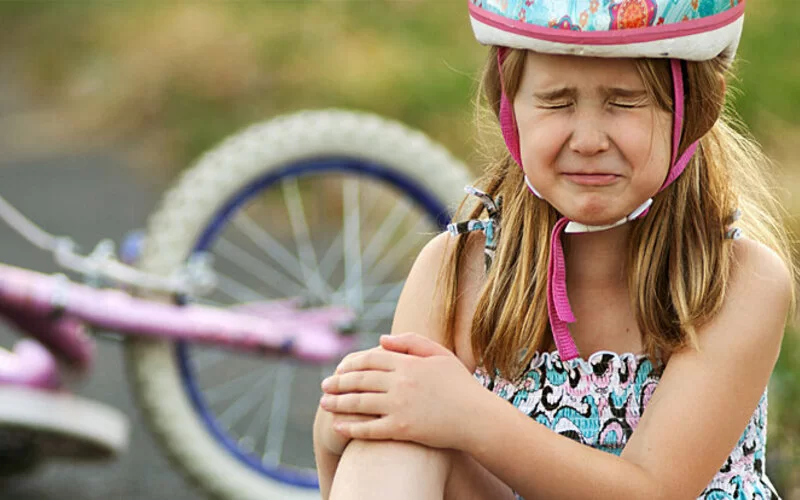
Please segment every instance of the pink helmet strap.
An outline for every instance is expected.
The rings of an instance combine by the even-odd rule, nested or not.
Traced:
[[[508,97],[505,91],[505,85],[502,66],[509,53],[509,49],[505,47],[498,47],[498,67],[501,85],[500,120],[501,131],[510,154],[521,168],[522,165],[519,136],[513,106]]]
[[[693,142],[680,157],[678,157],[682,134],[683,124],[685,109],[685,92],[683,78],[683,67],[681,61],[673,59],[670,62],[672,71],[674,95],[674,124],[672,158],[672,164],[667,177],[659,192],[662,191],[676,179],[683,172],[695,153],[700,140]]]
[[[579,357],[577,348],[568,328],[568,324],[576,321],[568,299],[566,284],[565,258],[561,241],[561,235],[570,220],[563,216],[552,229],[547,282],[547,299],[550,325],[561,360],[569,360]],[[671,167],[665,180],[658,192],[662,191],[668,186],[683,172],[691,160],[698,146],[699,140],[692,144],[678,157],[682,135],[685,104],[685,94],[682,63],[674,58],[671,62],[674,96],[674,123]],[[510,154],[522,169],[519,135],[512,104],[507,96],[503,79],[502,65],[510,50],[505,47],[498,47],[498,66],[501,86],[500,119],[501,131]],[[630,219],[641,217],[647,214],[650,209],[646,209]],[[540,196],[529,183],[529,188],[535,195]]]

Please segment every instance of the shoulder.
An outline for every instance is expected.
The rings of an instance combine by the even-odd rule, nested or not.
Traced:
[[[740,362],[761,360],[770,372],[778,355],[793,297],[793,283],[792,272],[780,256],[764,244],[745,238],[733,242],[733,260],[729,282],[719,313],[698,331],[700,347],[720,354],[719,359]]]
[[[445,266],[451,265],[455,256],[457,238],[452,237],[449,233],[440,233],[431,239],[419,253],[405,282],[395,313],[392,329],[393,334],[411,332],[428,337],[440,343],[444,344],[444,314],[447,306],[446,285],[443,281]],[[461,360],[469,366],[471,359],[469,332],[471,322],[484,280],[483,247],[485,239],[483,233],[473,232],[466,235],[466,244],[460,265],[457,270],[458,286],[455,296],[452,300],[456,300],[456,334],[454,350]]]
[[[737,276],[746,276],[755,271],[762,271],[758,274],[773,280],[781,280],[787,287],[791,285],[791,272],[784,260],[772,249],[760,242],[747,238],[743,238],[733,241],[733,248],[735,263],[734,271],[745,272],[745,274],[740,274]]]
[[[785,261],[774,250],[759,242],[746,238],[733,241],[733,262],[730,279],[723,310],[730,314],[735,312],[739,314],[756,313],[762,320],[771,318],[783,324],[790,309],[794,286],[792,272]]]

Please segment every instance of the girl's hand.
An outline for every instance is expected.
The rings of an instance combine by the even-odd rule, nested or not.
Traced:
[[[347,438],[411,441],[433,447],[458,449],[463,442],[467,430],[465,425],[471,410],[485,391],[454,354],[436,342],[415,334],[381,337],[381,349],[374,349],[349,355],[341,362],[334,375],[323,381],[324,396],[321,401],[322,408],[335,414],[357,414],[378,417],[364,422],[336,422],[335,429]]]
[[[336,414],[329,412],[322,408],[320,408],[317,413],[313,429],[315,448],[320,447],[325,451],[331,454],[338,456],[342,455],[351,438],[335,430],[334,426],[340,423],[362,422],[374,420],[375,417],[364,415]]]
[[[316,447],[320,447],[327,452],[337,456],[341,456],[345,449],[351,438],[335,430],[334,427],[338,424],[345,424],[353,422],[362,422],[376,420],[375,416],[364,415],[360,414],[332,413],[328,411],[320,404],[315,419],[313,431],[313,439]],[[371,351],[382,351],[382,347],[377,347],[371,349],[350,354],[350,356],[357,355],[362,355]]]

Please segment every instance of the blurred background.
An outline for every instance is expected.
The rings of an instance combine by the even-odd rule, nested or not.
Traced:
[[[90,243],[141,225],[161,192],[202,152],[246,125],[305,108],[354,108],[390,117],[421,130],[475,168],[471,101],[485,50],[473,41],[464,0],[170,1],[4,1],[0,2],[0,192],[25,212],[55,232],[70,233]],[[734,107],[775,162],[776,189],[785,203],[788,224],[797,235],[800,210],[800,171],[797,158],[800,151],[800,13],[795,0],[773,0],[750,5],[738,66]],[[196,498],[158,455],[147,434],[137,427],[138,444],[133,456],[109,467],[55,469],[27,479],[24,484],[0,485],[0,498],[52,498],[43,492],[80,485],[78,498],[166,498]],[[800,341],[796,332],[788,330],[770,391],[768,473],[787,499],[800,499],[800,420],[795,410],[800,397]],[[3,231],[0,260],[50,271],[46,260],[30,260],[21,243],[12,253],[12,236]],[[107,385],[123,379],[117,359],[107,367],[109,378],[86,392],[115,393],[121,407],[131,409],[123,386]],[[155,476],[163,479],[156,493],[137,482]],[[104,488],[96,497],[80,488]],[[87,212],[70,216],[79,203]],[[83,475],[105,479],[70,479]]]

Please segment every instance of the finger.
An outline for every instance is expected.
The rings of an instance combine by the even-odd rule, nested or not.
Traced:
[[[394,371],[401,360],[401,355],[383,349],[379,347],[371,350],[357,353],[359,355],[349,355],[343,359],[336,369],[337,374],[355,371],[369,370],[388,371]]]
[[[389,418],[385,417],[357,422],[353,421],[349,422],[340,422],[334,424],[334,429],[341,434],[354,439],[377,440],[401,439],[397,430],[391,423]]]
[[[387,392],[389,388],[389,382],[387,372],[381,371],[355,371],[336,374],[323,380],[321,388],[325,393],[334,394],[339,394],[357,392]]]
[[[332,414],[333,418],[331,424],[334,430],[335,431],[345,437],[348,435],[337,429],[341,426],[341,425],[355,423],[367,422],[375,420],[382,417],[371,415],[347,414]]]
[[[427,357],[439,355],[448,355],[452,353],[440,344],[428,338],[415,334],[405,334],[401,335],[384,335],[380,337],[380,344],[384,349],[398,353],[423,357]]]
[[[358,414],[367,415],[382,415],[386,413],[388,399],[384,393],[349,393],[340,395],[324,394],[320,401],[320,406],[327,411],[334,413]]]
[[[343,424],[363,422],[371,421],[382,417],[377,417],[373,415],[347,414],[333,414],[332,423],[334,427],[338,424]]]
[[[382,347],[378,346],[373,348],[365,350],[353,352],[347,355],[340,361],[339,366],[343,363],[348,363],[370,352],[377,351],[381,352],[386,351]]]

